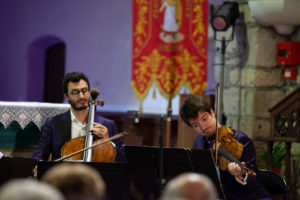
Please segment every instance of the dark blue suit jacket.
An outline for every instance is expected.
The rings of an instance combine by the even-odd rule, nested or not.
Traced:
[[[261,184],[257,181],[256,177],[250,176],[248,177],[246,185],[242,185],[236,181],[234,176],[231,175],[228,171],[224,171],[220,170],[220,176],[222,184],[227,200],[272,200],[270,195]],[[256,157],[256,153],[254,145],[251,139],[244,133],[237,130],[232,129],[237,135],[235,139],[240,143],[243,144],[243,151],[242,155],[240,159],[241,162],[245,162],[247,167],[257,172]],[[211,143],[210,139],[209,139],[200,135],[195,138],[193,148],[202,149]]]
[[[42,160],[47,160],[51,152],[52,154],[52,161],[61,157],[61,149],[64,143],[71,139],[71,119],[70,110],[64,113],[47,119],[44,126],[43,125],[42,133],[37,149],[32,153],[32,158]],[[95,113],[94,121],[99,123],[107,127],[109,136],[110,137],[118,134],[117,128],[114,121],[100,116]],[[117,162],[121,162],[125,161],[125,157],[124,153],[123,142],[121,138],[119,138],[112,141],[116,144],[116,148],[117,153],[116,160]]]

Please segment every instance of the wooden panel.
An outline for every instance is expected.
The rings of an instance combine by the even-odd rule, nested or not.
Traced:
[[[125,145],[140,145],[155,146],[159,146],[160,126],[160,121],[161,115],[145,114],[139,117],[139,122],[137,123],[134,122],[134,115],[126,113],[108,113],[100,112],[99,114],[110,119],[114,120],[117,126],[119,132],[126,131],[129,135],[124,136],[123,140]],[[171,131],[170,146],[174,148],[176,144],[177,132],[177,116],[171,116]]]
[[[271,123],[270,132],[271,138],[274,138],[275,140],[282,141],[300,142],[300,87],[297,89],[282,100],[269,110],[269,111],[271,115]]]
[[[178,126],[177,131],[178,129],[177,136],[177,147],[182,148],[191,148],[195,139],[197,135],[196,130],[195,132],[192,128],[185,124],[185,123],[181,118],[179,115],[178,120]],[[187,99],[192,95],[190,94],[181,94],[180,97],[180,108],[186,99]],[[200,96],[204,96],[210,104],[210,105],[214,105],[214,95],[202,95]]]

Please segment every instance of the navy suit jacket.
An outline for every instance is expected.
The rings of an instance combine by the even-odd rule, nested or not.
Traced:
[[[231,175],[228,171],[224,171],[220,170],[220,176],[223,188],[226,196],[228,200],[272,200],[270,195],[261,184],[257,181],[256,177],[252,177],[249,175],[246,185],[242,185],[236,181],[234,176]],[[247,167],[257,172],[256,153],[254,145],[251,139],[244,133],[237,130],[232,129],[237,135],[235,139],[240,143],[243,144],[243,151],[242,155],[240,159],[241,162],[245,162]],[[203,149],[212,142],[207,138],[200,135],[196,137],[193,146],[193,148]]]
[[[64,113],[47,119],[44,126],[43,125],[42,133],[37,149],[32,153],[32,158],[42,160],[47,160],[51,152],[52,154],[52,161],[61,157],[61,149],[64,143],[71,139],[71,119],[70,110]],[[107,127],[109,136],[110,137],[118,134],[117,128],[114,121],[95,114],[94,121],[99,123]],[[116,160],[117,162],[121,162],[125,161],[125,157],[124,153],[123,142],[121,138],[119,138],[112,141],[116,144],[116,148],[117,153]]]

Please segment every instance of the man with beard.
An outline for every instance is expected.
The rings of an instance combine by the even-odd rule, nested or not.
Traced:
[[[64,96],[71,106],[70,110],[64,113],[47,119],[43,128],[38,147],[32,154],[32,158],[42,160],[48,160],[49,155],[52,153],[52,161],[61,157],[61,149],[64,143],[71,139],[79,137],[85,136],[87,132],[87,128],[89,109],[88,109],[90,94],[90,84],[86,74],[78,72],[67,73],[63,81],[63,88]],[[93,127],[91,130],[94,136],[100,138],[108,138],[118,134],[115,122],[95,114],[94,118]],[[117,152],[116,159],[117,162],[121,162],[125,159],[122,139],[118,138],[118,139],[113,140]]]

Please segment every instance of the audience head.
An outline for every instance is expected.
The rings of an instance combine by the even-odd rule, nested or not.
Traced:
[[[215,187],[212,182],[207,176],[194,173],[185,173],[180,175],[179,175],[168,182],[162,194],[161,199],[162,200],[215,200],[217,199],[217,195]]]
[[[104,182],[100,174],[93,168],[87,165],[79,163],[63,163],[54,166],[47,171],[43,176],[41,180],[52,185],[62,192],[67,200],[81,200],[86,199],[91,200],[104,198],[105,196],[106,187]]]
[[[39,182],[32,179],[16,179],[8,182],[1,187],[0,192],[0,200],[64,200],[64,198],[62,194],[55,188],[45,183]]]

